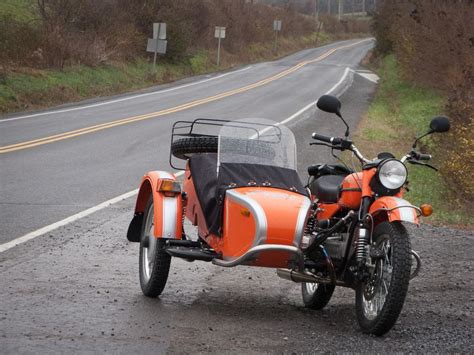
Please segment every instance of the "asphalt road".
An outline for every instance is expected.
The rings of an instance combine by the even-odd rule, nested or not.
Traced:
[[[198,117],[234,119],[253,117],[261,117],[280,121],[290,116],[336,85],[344,74],[347,67],[355,68],[373,44],[373,40],[366,40],[358,44],[356,40],[340,42],[316,49],[308,49],[278,61],[257,64],[227,74],[195,79],[166,87],[160,87],[141,96],[133,95],[79,105],[18,119],[10,117],[0,121],[0,217],[2,224],[0,235],[0,243],[6,242],[136,188],[143,173],[150,170],[169,170],[168,161],[171,125],[178,120],[190,120]],[[49,143],[21,149],[22,143],[82,129],[106,123],[107,128]],[[112,127],[109,123],[144,115],[148,118]],[[4,148],[20,143],[20,148]],[[347,85],[346,79],[336,90]],[[196,106],[181,108],[191,103]],[[322,56],[321,60],[307,63]],[[333,48],[341,48],[333,53]]]
[[[355,320],[353,291],[338,288],[329,306],[320,313],[303,308],[299,285],[278,278],[273,270],[244,267],[225,269],[205,263],[190,263],[174,258],[165,292],[157,300],[142,297],[138,281],[138,245],[126,242],[125,235],[135,202],[131,197],[0,253],[0,353],[99,352],[179,353],[212,352],[244,353],[357,352],[473,352],[472,325],[473,293],[471,255],[473,237],[470,232],[441,228],[424,227],[410,230],[414,237],[414,248],[421,253],[426,266],[421,275],[412,282],[405,307],[398,323],[387,336],[379,339],[361,334]],[[345,68],[359,69],[359,63],[373,42],[365,42],[336,52],[317,63],[309,63],[285,76],[249,90],[176,112],[26,148],[0,154],[1,244],[136,188],[142,174],[147,170],[168,169],[169,132],[173,121],[198,117],[223,118],[265,117],[280,121],[287,119],[329,90],[341,97],[344,114],[353,128],[367,108],[375,88],[374,83]],[[173,90],[112,98],[118,102],[98,101],[60,108],[61,112],[0,122],[1,147],[174,107],[252,84],[319,56],[329,49],[356,42],[350,41],[301,52],[276,62],[257,64],[243,70],[205,78],[197,78],[158,89]],[[345,127],[332,116],[319,112],[312,106],[287,123],[297,137],[299,169],[303,179],[306,165],[332,159],[326,148],[308,148],[311,132],[341,135]]]

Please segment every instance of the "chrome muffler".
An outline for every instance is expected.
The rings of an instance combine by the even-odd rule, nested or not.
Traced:
[[[281,278],[291,281],[299,283],[331,283],[331,280],[318,277],[312,274],[306,272],[302,272],[293,270],[283,269],[277,269],[277,275]]]

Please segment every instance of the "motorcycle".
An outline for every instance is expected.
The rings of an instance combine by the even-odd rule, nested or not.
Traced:
[[[357,320],[363,332],[378,335],[386,333],[395,323],[402,309],[410,280],[418,274],[422,260],[411,248],[408,234],[402,222],[419,223],[419,215],[428,216],[432,213],[431,205],[414,206],[402,198],[407,182],[406,163],[435,167],[422,162],[432,157],[416,151],[417,142],[426,135],[449,130],[449,120],[444,117],[433,118],[427,133],[417,138],[410,152],[399,160],[389,153],[382,153],[372,160],[366,159],[349,138],[349,127],[340,112],[341,104],[336,97],[325,95],[318,100],[317,108],[337,115],[346,125],[345,138],[329,137],[313,133],[314,145],[324,145],[334,150],[351,151],[362,164],[361,172],[356,172],[344,165],[319,164],[308,167],[309,180],[307,185],[303,185],[296,170],[296,143],[293,133],[282,124],[262,119],[228,120],[202,119],[175,122],[171,131],[170,166],[184,170],[184,177],[181,183],[173,173],[152,170],[143,176],[137,198],[134,215],[127,232],[127,240],[139,243],[139,280],[144,296],[157,297],[162,293],[167,281],[172,257],[210,262],[220,267],[234,267],[240,265],[275,268],[279,277],[302,285],[302,296],[305,307],[319,310],[327,305],[337,285],[355,289]],[[197,229],[197,237],[192,237],[185,227],[184,219]],[[412,271],[412,258],[416,263]],[[183,167],[177,161],[186,162]]]

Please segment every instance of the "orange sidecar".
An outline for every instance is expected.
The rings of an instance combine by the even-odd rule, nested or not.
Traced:
[[[165,172],[149,172],[143,177],[138,196],[134,216],[128,231],[127,240],[140,243],[140,282],[145,295],[154,297],[161,293],[165,285],[172,257],[208,261],[220,266],[229,267],[241,264],[276,268],[303,269],[304,257],[300,247],[311,204],[307,190],[302,184],[296,171],[296,144],[292,132],[284,126],[265,120],[222,121],[201,119],[190,122],[177,122],[173,128],[170,163],[176,168],[176,158],[186,161],[184,168],[184,180],[181,185],[173,174]],[[193,240],[183,228],[183,218],[188,219],[197,229],[198,238]]]

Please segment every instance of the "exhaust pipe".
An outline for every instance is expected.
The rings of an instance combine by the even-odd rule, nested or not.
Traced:
[[[323,278],[314,275],[309,273],[292,270],[284,269],[277,269],[277,274],[280,278],[291,281],[299,283],[317,283],[334,284],[340,286],[348,286],[344,282],[340,281],[333,282],[331,279]]]
[[[322,283],[324,279],[319,278],[313,275],[308,273],[291,270],[285,269],[277,269],[277,275],[281,278],[291,281],[301,283],[303,282],[308,283]],[[329,280],[324,280],[326,281],[326,283],[331,281]]]

